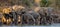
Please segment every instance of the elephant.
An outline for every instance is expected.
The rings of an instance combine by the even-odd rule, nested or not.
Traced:
[[[22,17],[22,24],[34,24],[35,20],[33,16],[29,14],[25,13],[27,14],[23,14]]]

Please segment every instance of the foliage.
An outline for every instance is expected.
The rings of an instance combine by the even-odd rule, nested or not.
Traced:
[[[50,1],[46,0],[41,0],[40,2],[40,6],[43,7],[47,7],[52,3]]]
[[[29,1],[31,0],[23,0],[23,3],[29,7],[33,6],[31,5],[33,4]]]

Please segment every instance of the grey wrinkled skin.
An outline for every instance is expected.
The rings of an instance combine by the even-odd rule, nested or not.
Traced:
[[[53,17],[51,17],[52,9],[47,8],[46,11],[44,8],[38,11],[38,13],[39,13],[41,18],[40,19],[40,24],[51,24],[52,20]]]
[[[32,11],[29,11],[25,12],[31,14],[34,18],[36,20],[40,17],[39,13],[35,12],[31,10]]]
[[[35,23],[39,22],[35,20],[38,20],[39,16],[40,18],[39,14],[33,11],[29,12],[31,11],[27,11],[22,15],[23,19],[22,17],[22,20],[25,19],[25,21],[27,16],[27,20],[33,20],[32,24],[33,23]],[[23,17],[23,16],[24,16],[25,17]],[[29,21],[29,23],[30,23],[30,22]]]
[[[22,16],[22,20],[23,22],[21,23],[24,23],[27,24],[25,23],[30,24],[34,24],[35,20],[33,16],[29,14],[25,13],[27,14],[23,14]],[[32,20],[32,23],[28,21]]]

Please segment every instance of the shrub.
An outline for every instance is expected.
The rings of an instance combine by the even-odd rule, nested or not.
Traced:
[[[41,0],[40,2],[40,6],[43,7],[47,7],[52,3],[50,1],[46,0]]]

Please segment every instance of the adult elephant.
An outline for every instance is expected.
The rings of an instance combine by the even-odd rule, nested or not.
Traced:
[[[33,20],[35,24],[38,24],[39,22],[40,15],[37,13],[31,10],[26,11],[22,12],[23,16],[22,20],[26,19],[25,20],[27,19],[32,21]],[[28,23],[29,23],[29,22],[28,21]]]
[[[33,16],[27,13],[26,13],[22,15],[22,24],[34,24],[35,22],[35,20]]]

